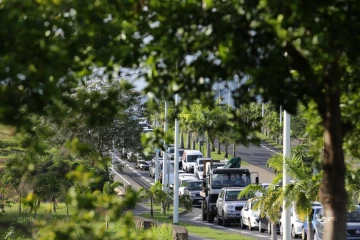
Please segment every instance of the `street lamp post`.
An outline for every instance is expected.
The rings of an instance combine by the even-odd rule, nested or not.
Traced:
[[[159,181],[159,149],[158,150],[156,147],[155,152],[156,150],[155,155],[156,153],[155,158],[155,183]],[[155,125],[157,129],[159,124],[157,117],[156,115],[155,120]],[[157,113],[156,114],[157,116]]]
[[[290,184],[290,176],[288,176],[286,169],[286,159],[290,157],[290,115],[285,110],[284,112],[284,117],[283,138],[283,191],[285,191],[287,185]],[[291,227],[290,223],[291,219],[290,217],[291,212],[289,207],[286,207],[285,200],[284,198],[283,203],[283,227],[282,225],[283,233],[283,239],[286,240],[290,240],[291,238]]]
[[[167,173],[168,175],[167,168],[167,153],[166,155],[167,145],[165,141],[164,140],[164,145],[165,151],[163,155],[163,167],[162,182],[163,184],[162,189],[163,191],[167,191]],[[168,107],[168,103],[169,102],[165,101],[165,112],[164,127],[164,131],[166,134],[167,130],[167,119]]]
[[[174,158],[174,182],[173,191],[174,197],[173,220],[173,224],[178,224],[178,218],[179,198],[179,153],[179,119],[180,118],[176,117],[175,122],[175,148],[174,153],[175,151]],[[177,93],[175,96],[175,106],[177,109],[179,102],[179,97]]]

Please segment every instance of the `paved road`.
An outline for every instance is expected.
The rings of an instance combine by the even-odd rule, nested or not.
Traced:
[[[273,172],[272,169],[266,167],[266,164],[268,160],[273,154],[277,153],[281,153],[282,152],[278,149],[270,145],[264,141],[262,141],[259,147],[253,144],[249,145],[249,147],[244,147],[246,146],[240,145],[236,146],[236,156],[240,156],[242,160],[251,164],[259,167],[268,171]],[[228,146],[228,153],[232,155],[233,151],[233,147],[232,144]],[[221,151],[225,152],[225,146],[221,145]],[[217,146],[217,143],[215,143],[215,146]]]

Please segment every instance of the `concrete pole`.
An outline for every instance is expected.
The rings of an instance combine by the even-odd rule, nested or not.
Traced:
[[[155,160],[155,183],[159,181],[159,149],[155,149],[156,153]],[[159,123],[157,118],[158,113],[156,111],[155,124],[156,128],[160,127],[159,126]]]
[[[230,84],[228,84],[228,106],[230,109],[230,97],[231,93]]]
[[[286,168],[286,163],[285,159],[290,158],[290,116],[285,110],[284,112],[284,117],[283,138],[283,159],[284,157],[283,166],[283,190],[285,191],[286,187],[290,182],[290,176],[287,175]],[[290,217],[291,212],[289,207],[285,208],[285,198],[283,201],[283,220],[282,224],[283,230],[283,240],[290,240],[291,238],[291,227],[290,223],[291,219]]]
[[[179,149],[179,121],[178,117],[176,117],[175,122],[175,148],[174,153],[175,151],[174,166],[174,184],[173,189],[174,197],[173,195],[174,200],[173,215],[173,224],[178,224],[179,196],[179,169],[179,153],[178,155]],[[177,109],[177,107],[179,103],[179,97],[177,93],[175,96],[175,105]]]
[[[166,155],[167,145],[165,141],[164,140],[164,145],[165,151],[163,155],[163,166],[162,183],[162,190],[165,191],[167,190],[167,171],[167,153]],[[165,101],[165,112],[164,129],[165,134],[167,131],[167,119],[168,107],[168,103],[169,102]]]

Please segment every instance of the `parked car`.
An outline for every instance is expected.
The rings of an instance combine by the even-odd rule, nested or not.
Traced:
[[[192,180],[188,181],[184,190],[184,195],[189,195],[192,200],[192,206],[195,207],[201,207],[202,199],[201,195],[200,197],[200,192],[202,189],[202,181],[195,179],[197,180]]]
[[[295,211],[295,206],[293,203],[291,207],[290,206],[291,216],[291,220],[290,224],[291,228],[290,230],[291,232],[291,236],[294,238],[296,238],[302,235],[302,230],[304,222],[304,221],[299,218]],[[282,235],[283,233],[283,215],[280,221],[280,234]],[[322,206],[321,203],[317,202],[313,202],[312,204],[313,208],[315,206]]]
[[[271,233],[271,223],[268,216],[261,217],[260,215],[259,222],[259,229],[258,227],[260,233],[267,231],[270,236]],[[280,224],[281,223],[277,222],[276,227],[277,233],[280,233]]]
[[[360,205],[356,205],[354,211],[349,211],[347,214],[347,236],[346,240],[359,240],[360,238]],[[325,222],[328,221],[334,221],[334,219],[329,218],[331,217],[326,217],[324,213],[324,209],[322,208],[318,213],[315,218],[314,239],[319,240],[323,239],[324,227]]]
[[[260,214],[259,210],[255,210],[254,207],[254,206],[258,200],[256,198],[252,198],[248,200],[244,206],[241,211],[241,216],[240,225],[242,229],[245,229],[247,225],[250,231],[254,230],[254,228],[258,228],[259,226],[259,220]]]
[[[149,170],[149,166],[147,162],[144,160],[137,160],[137,163],[136,161],[134,168],[135,166],[135,169],[145,170]]]
[[[241,216],[241,211],[249,198],[248,197],[244,197],[240,199],[238,199],[238,197],[239,193],[244,189],[242,188],[230,187],[225,187],[220,190],[216,204],[216,208],[217,220],[218,225],[222,225],[226,227],[230,225],[231,222],[235,222],[239,223]]]
[[[321,206],[314,206],[313,205],[311,214],[312,218],[312,228],[315,229],[315,220],[316,216],[322,208]],[[306,240],[308,236],[307,237],[308,231],[308,223],[309,222],[305,221],[302,229],[302,239]]]

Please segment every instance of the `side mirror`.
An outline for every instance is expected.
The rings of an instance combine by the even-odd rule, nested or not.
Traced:
[[[255,183],[258,184],[259,184],[259,177],[255,177]]]

